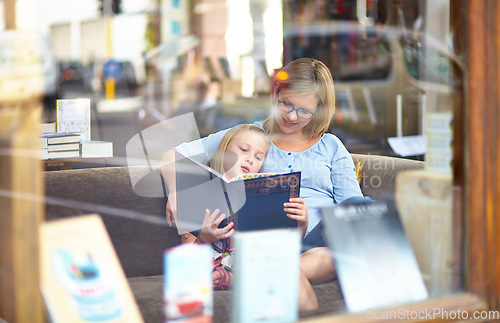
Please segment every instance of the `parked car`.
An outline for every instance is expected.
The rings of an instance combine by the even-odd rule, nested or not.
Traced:
[[[84,66],[80,61],[72,60],[62,60],[58,62],[59,70],[59,84],[61,92],[64,92],[65,89],[71,88],[75,88],[86,89],[85,76],[86,70]]]

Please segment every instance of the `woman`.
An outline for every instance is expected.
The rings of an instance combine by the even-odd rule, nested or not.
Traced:
[[[269,133],[272,143],[261,172],[277,173],[301,171],[301,195],[307,206],[309,223],[303,243],[306,250],[301,256],[301,267],[299,309],[303,311],[318,309],[317,299],[311,285],[333,279],[335,271],[331,254],[320,237],[321,231],[319,227],[313,231],[321,219],[318,209],[341,203],[349,198],[363,196],[355,175],[355,169],[351,156],[338,138],[327,132],[335,110],[335,90],[330,70],[321,62],[311,58],[300,58],[288,64],[278,73],[273,86],[273,114],[263,122],[254,123]],[[193,142],[179,145],[176,149],[190,156],[205,154],[208,160],[211,152],[215,151],[227,129]],[[175,192],[173,199],[170,194],[166,214],[167,220],[170,225],[174,219],[175,207]],[[172,152],[167,152],[164,157],[164,162],[168,163],[172,161]],[[170,188],[172,180],[164,171],[163,173]]]

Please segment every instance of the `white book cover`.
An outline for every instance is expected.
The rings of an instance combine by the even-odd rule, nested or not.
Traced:
[[[212,269],[212,250],[209,245],[189,244],[183,244],[165,251],[164,256],[164,308],[165,322],[186,322],[207,323],[212,322],[213,310]]]
[[[66,132],[77,133],[81,135],[81,140],[91,140],[91,117],[90,110],[91,112],[90,99],[58,99],[56,102],[56,114],[57,132]]]
[[[295,322],[298,318],[298,303],[300,256],[300,235],[297,229],[278,229],[273,230],[246,232],[237,232],[233,235],[234,249],[233,279],[232,294],[232,322]]]

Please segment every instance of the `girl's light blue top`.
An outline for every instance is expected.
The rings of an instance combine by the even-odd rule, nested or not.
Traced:
[[[321,221],[320,208],[334,205],[354,196],[363,196],[355,174],[355,167],[350,154],[338,138],[332,134],[326,132],[318,142],[308,149],[301,152],[295,152],[283,151],[272,144],[264,163],[261,172],[274,173],[301,172],[301,184],[300,195],[304,200],[307,206],[309,219],[307,234]],[[214,153],[223,137],[229,129],[227,129],[197,140],[179,145],[175,148],[183,154],[191,157],[202,163],[206,163]],[[254,125],[263,128],[263,122],[255,122]]]

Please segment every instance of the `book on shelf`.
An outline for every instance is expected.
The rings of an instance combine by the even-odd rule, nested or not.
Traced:
[[[47,147],[48,152],[63,151],[79,150],[80,148],[80,143],[76,142],[77,143],[72,143],[52,144],[48,144]]]
[[[46,123],[41,123],[40,128],[40,134],[51,132],[56,132],[56,123],[54,122],[50,122]]]
[[[90,109],[91,111],[90,99],[80,98],[82,99],[60,99],[56,100],[56,120],[57,132],[68,132],[81,134],[81,140],[91,140],[91,120]]]
[[[75,133],[53,132],[49,132],[51,133],[43,133],[41,137],[41,141],[46,140],[47,145],[55,144],[72,143],[80,143],[80,135]]]
[[[222,227],[232,220],[235,230],[247,231],[284,228],[297,228],[297,222],[287,217],[283,204],[293,197],[299,197],[300,187],[301,172],[296,172],[281,174],[249,174],[229,181],[222,175],[207,166],[176,152],[175,166],[177,209],[177,221],[179,230],[184,232],[188,231],[195,234],[201,229],[206,208],[212,211],[219,208],[220,214],[224,214],[228,217],[221,223]]]
[[[246,232],[235,232],[233,238],[234,245],[236,252],[234,253],[232,297],[231,316],[233,322],[296,322],[298,318],[298,305],[300,261],[300,232],[296,229],[278,229],[273,230]]]
[[[164,251],[164,292],[163,294],[165,322],[187,322],[208,323],[212,322],[213,310],[213,293],[212,289],[213,253],[209,245],[189,244],[184,244]]]
[[[105,141],[81,141],[81,156],[84,158],[104,158],[113,157],[113,143]]]
[[[424,300],[428,295],[414,252],[406,235],[395,204],[394,200],[383,200],[364,204],[350,205],[341,205],[321,209],[325,234],[334,259],[340,285],[347,309],[353,312],[382,307],[387,307]]]
[[[40,282],[41,291],[50,317],[49,321],[56,323],[75,322],[143,322],[140,312],[101,217],[97,214],[93,214],[40,223],[40,265],[41,269]]]
[[[48,151],[48,149],[41,149],[42,155],[42,159],[49,159],[70,158],[75,158],[80,157],[80,150],[75,150],[55,151]]]

